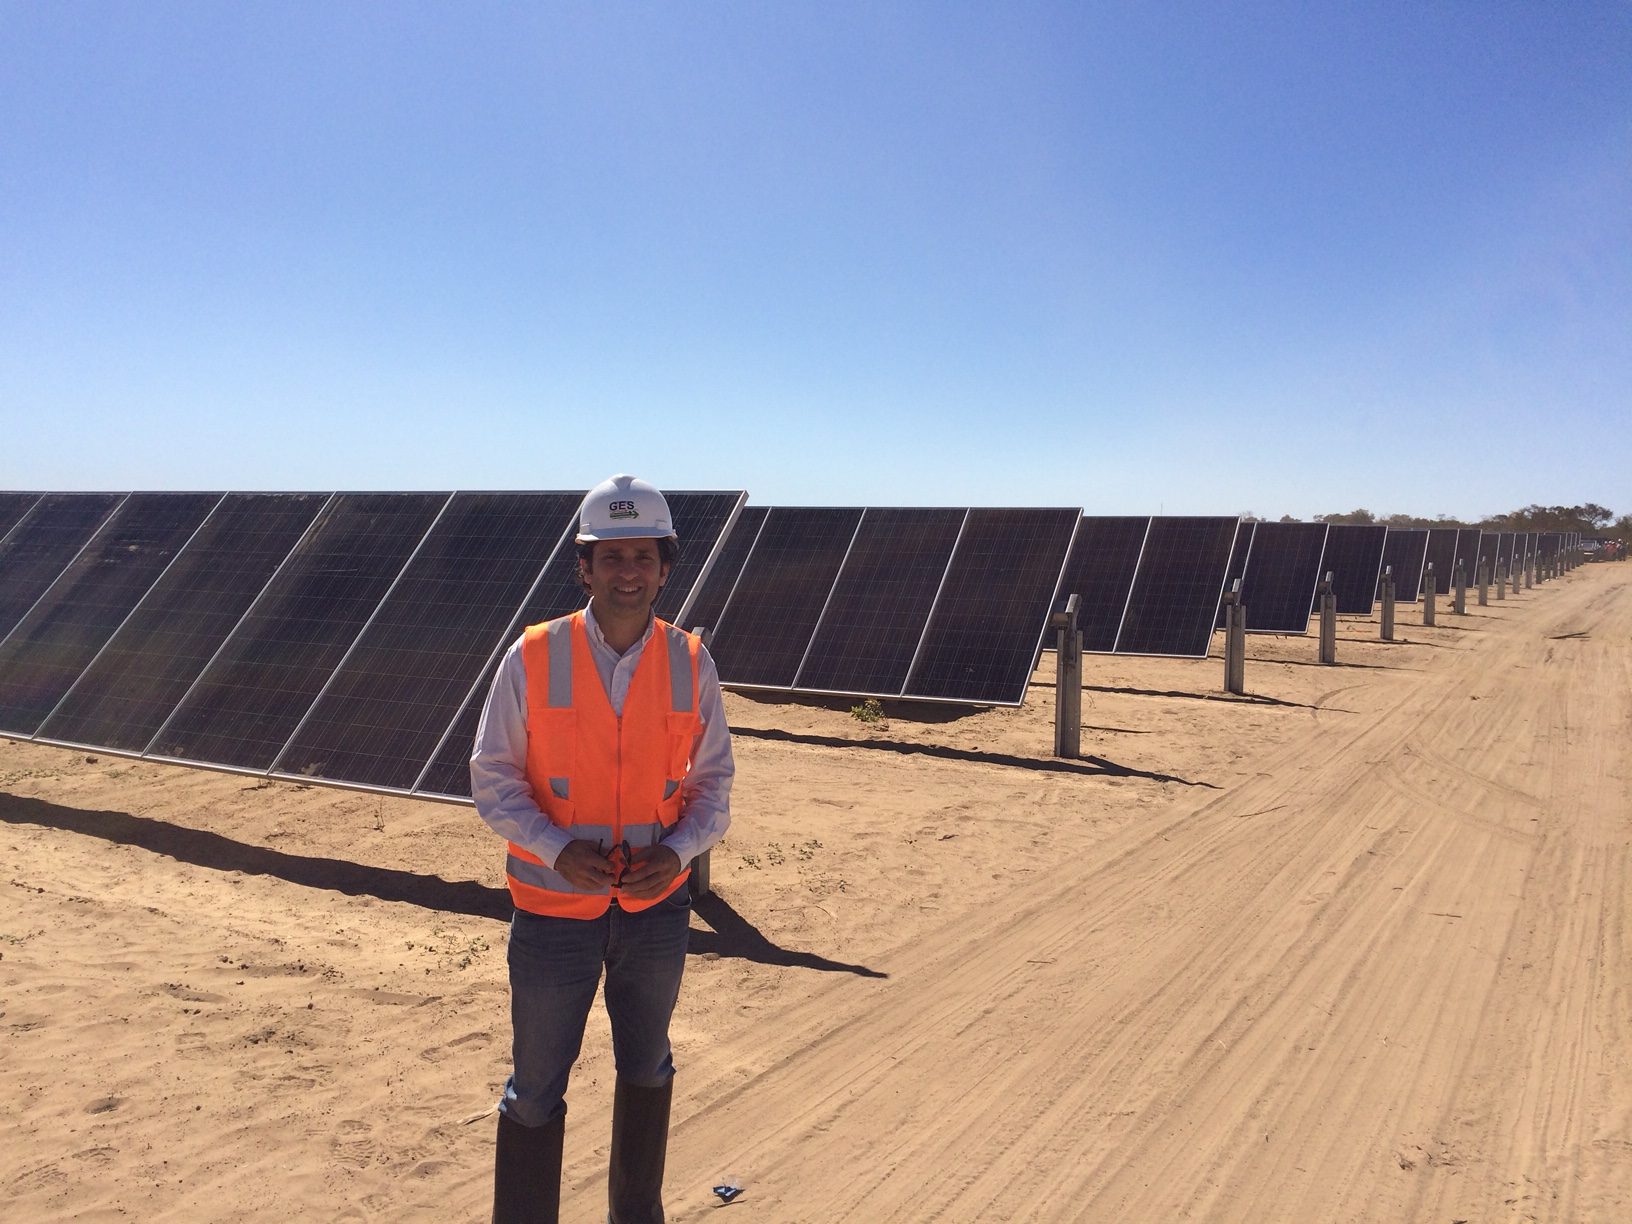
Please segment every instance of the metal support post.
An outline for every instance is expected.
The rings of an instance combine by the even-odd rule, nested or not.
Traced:
[[[1506,571],[1499,563],[1496,568],[1496,598],[1499,600],[1505,600],[1507,596]]]
[[[1385,641],[1393,641],[1395,634],[1395,586],[1391,566],[1385,568],[1382,583],[1380,638]]]
[[[1238,695],[1244,694],[1245,609],[1240,600],[1240,580],[1236,579],[1232,584],[1232,589],[1224,596],[1226,612],[1225,653],[1225,691]]]
[[[1053,615],[1050,623],[1056,630],[1056,714],[1054,756],[1075,760],[1080,757],[1082,674],[1082,637],[1077,625],[1080,597],[1072,593],[1067,599],[1064,610]]]
[[[1336,604],[1335,593],[1332,588],[1332,575],[1329,571],[1320,586],[1320,662],[1324,664],[1336,664]]]
[[[1455,614],[1460,615],[1465,614],[1466,604],[1467,578],[1465,565],[1459,560],[1454,568],[1452,609]]]
[[[1478,607],[1488,606],[1488,595],[1489,577],[1485,563],[1482,558],[1478,565],[1476,583]]]
[[[1437,581],[1432,562],[1427,565],[1424,576],[1423,605],[1423,618],[1422,623],[1426,626],[1434,626],[1436,622],[1437,605]]]
[[[1535,565],[1533,557],[1527,557],[1526,561],[1523,568],[1523,573],[1526,589],[1533,589],[1535,584]]]

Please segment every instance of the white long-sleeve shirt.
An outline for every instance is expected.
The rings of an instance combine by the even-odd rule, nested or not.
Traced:
[[[527,849],[553,868],[559,853],[574,839],[569,831],[555,825],[537,804],[525,776],[528,740],[525,666],[520,638],[507,650],[498,668],[479,725],[470,762],[473,800],[482,819],[501,836]],[[735,767],[715,664],[705,648],[700,652],[697,705],[701,726],[693,741],[690,768],[682,785],[682,815],[661,840],[685,865],[723,839],[730,822],[729,798]],[[614,712],[621,716],[634,671],[655,627],[650,623],[643,637],[621,655],[607,643],[590,606],[585,618],[591,654]]]

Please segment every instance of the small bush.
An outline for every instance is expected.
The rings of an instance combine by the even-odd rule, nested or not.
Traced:
[[[861,722],[870,725],[884,722],[884,712],[880,701],[875,698],[868,698],[859,704],[852,707],[849,712],[852,717]]]

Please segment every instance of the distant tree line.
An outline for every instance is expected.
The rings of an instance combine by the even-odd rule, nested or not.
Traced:
[[[1362,507],[1348,512],[1316,515],[1314,520],[1334,524],[1381,525],[1398,529],[1439,528],[1476,528],[1493,531],[1556,532],[1579,532],[1588,537],[1617,537],[1632,544],[1632,514],[1616,516],[1612,510],[1594,503],[1569,506],[1532,504],[1514,511],[1473,521],[1466,521],[1446,515],[1429,518],[1399,513],[1380,516]],[[1289,516],[1283,516],[1281,521],[1295,521]]]

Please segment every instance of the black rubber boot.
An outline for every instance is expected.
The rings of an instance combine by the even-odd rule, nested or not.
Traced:
[[[662,1190],[672,1093],[672,1079],[660,1087],[639,1087],[619,1079],[616,1083],[609,1176],[609,1224],[663,1224]]]
[[[538,1128],[524,1126],[501,1113],[499,1117],[496,1145],[493,1224],[558,1224],[560,1180],[564,1134],[564,1116]]]

